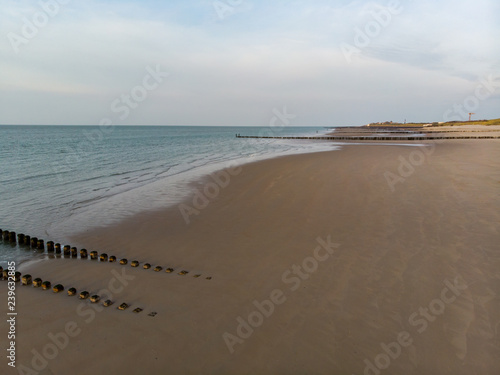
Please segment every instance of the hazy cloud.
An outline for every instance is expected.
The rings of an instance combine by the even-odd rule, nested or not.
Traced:
[[[37,2],[4,0],[0,15],[0,123],[97,124],[102,117],[110,115],[110,105],[117,97],[128,92],[143,79],[146,67],[159,65],[171,75],[139,105],[123,123],[130,124],[267,125],[272,108],[285,105],[297,116],[293,125],[349,125],[384,120],[402,120],[423,121],[439,119],[449,106],[471,94],[481,78],[498,71],[499,5],[493,0],[399,1],[401,12],[391,15],[390,20],[380,28],[364,47],[356,47],[355,36],[368,27],[391,1],[285,1],[243,0],[221,19],[212,1],[71,1],[66,5],[60,5],[57,13],[24,44],[19,44],[17,54],[11,43],[13,33],[23,37],[23,26],[44,9]],[[498,117],[498,98],[494,96],[489,100],[482,102],[476,117]],[[349,62],[341,48],[343,42],[359,49]]]

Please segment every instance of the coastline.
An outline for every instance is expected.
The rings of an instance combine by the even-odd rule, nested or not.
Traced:
[[[46,334],[59,332],[66,322],[74,320],[82,331],[46,366],[55,374],[65,373],[76,366],[91,372],[161,373],[166,368],[175,373],[363,373],[367,360],[374,364],[382,345],[396,341],[400,332],[408,332],[413,342],[390,362],[390,372],[416,374],[428,370],[443,374],[494,373],[500,368],[500,356],[494,345],[499,333],[494,316],[500,307],[498,299],[499,259],[497,248],[500,217],[498,196],[500,141],[444,141],[401,176],[401,158],[408,161],[415,147],[345,145],[341,150],[281,157],[243,165],[212,200],[186,223],[177,206],[142,213],[116,224],[72,236],[72,245],[125,258],[176,269],[172,274],[107,263],[68,259],[52,259],[25,268],[32,275],[95,292],[110,285],[116,273],[125,271],[129,278],[114,299],[145,308],[142,313],[121,312],[114,307],[99,312],[67,296],[20,287],[19,308],[23,316],[18,339],[19,363],[30,364],[32,347],[41,351],[49,341]],[[436,299],[448,283],[458,278],[467,284],[421,334],[408,318]],[[246,318],[257,308],[254,302],[275,301],[273,313],[245,339],[237,335],[238,317]],[[323,260],[299,278],[288,272],[315,254]],[[241,338],[230,352],[224,333]],[[214,180],[209,177],[190,185],[201,190]],[[321,253],[314,253],[319,243],[336,243]],[[389,184],[386,171],[403,179]],[[282,290],[282,297],[271,298],[274,290]],[[176,274],[182,268],[190,272],[183,277]],[[145,315],[152,311],[159,313],[154,318]],[[192,197],[183,203],[193,206]]]
[[[105,226],[116,224],[128,218],[146,211],[152,211],[164,209],[176,205],[189,197],[190,186],[194,185],[205,177],[220,170],[284,156],[320,152],[339,149],[338,145],[329,141],[319,142],[284,142],[289,143],[288,147],[274,147],[273,143],[281,141],[271,140],[271,144],[267,145],[269,151],[264,152],[256,147],[255,154],[249,155],[245,153],[237,156],[234,152],[229,159],[222,159],[192,166],[188,169],[163,177],[149,183],[111,196],[82,212],[72,215],[55,227],[50,228],[50,234],[58,237],[62,237],[69,240],[75,228],[83,227],[90,230]],[[239,145],[235,143],[232,147],[236,150]],[[281,129],[277,129],[274,134],[280,134]]]

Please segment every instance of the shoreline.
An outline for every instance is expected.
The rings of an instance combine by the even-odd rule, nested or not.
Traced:
[[[73,320],[81,331],[47,366],[55,374],[62,374],[77,366],[97,374],[115,372],[160,374],[166,368],[175,373],[311,373],[363,373],[367,359],[373,366],[384,344],[396,343],[401,332],[409,333],[397,359],[391,360],[389,372],[419,374],[428,370],[443,374],[494,373],[500,368],[500,356],[494,345],[500,332],[496,332],[495,312],[500,308],[498,280],[499,256],[497,249],[500,217],[498,196],[500,141],[444,141],[427,154],[419,148],[402,146],[358,147],[347,145],[336,151],[286,156],[247,164],[187,225],[177,206],[139,214],[118,224],[72,236],[72,245],[126,258],[163,266],[162,272],[81,259],[53,259],[26,268],[32,275],[95,293],[113,285],[115,305],[90,314],[94,306],[66,296],[19,286],[19,307],[23,318],[17,341],[19,363],[30,364],[32,347],[41,352],[50,341],[46,334],[64,331],[64,324]],[[458,277],[468,285],[428,323],[425,332],[417,332],[422,318],[418,308],[430,305]],[[238,332],[239,317],[248,325],[250,315],[266,301],[273,301],[273,312],[243,338]],[[384,173],[400,174],[401,158],[409,162],[411,153],[419,150],[425,159],[391,186]],[[124,313],[114,307],[123,301],[132,305]],[[120,285],[114,272],[125,272],[125,285]],[[203,187],[211,181],[209,176],[192,187]],[[237,338],[231,345],[223,338],[226,333]],[[135,315],[129,310],[140,306],[144,311]],[[294,266],[301,267],[304,277],[294,273]],[[168,266],[176,270],[170,274],[163,272]],[[180,270],[190,271],[186,276],[177,275]],[[323,243],[338,244],[317,249]]]

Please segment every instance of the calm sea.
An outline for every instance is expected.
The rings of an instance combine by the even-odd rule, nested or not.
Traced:
[[[234,134],[289,136],[325,134],[327,129],[308,127],[267,128],[249,127],[170,127],[118,126],[107,128],[75,126],[0,126],[0,229],[12,231],[64,243],[68,236],[93,226],[110,224],[141,211],[174,204],[193,193],[188,187],[189,182],[213,171],[233,165],[282,155],[333,149],[337,147],[330,142],[313,141],[252,139],[237,139]],[[32,251],[0,241],[0,265],[4,267],[7,260],[21,260],[33,257]]]

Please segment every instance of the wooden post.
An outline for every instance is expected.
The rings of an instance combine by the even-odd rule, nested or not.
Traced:
[[[64,291],[64,286],[60,284],[58,284],[53,287],[53,291],[54,293],[58,293]]]
[[[86,249],[81,249],[80,251],[80,255],[81,259],[87,259],[88,256],[87,251]]]
[[[69,257],[71,254],[71,247],[69,245],[65,245],[63,249],[63,253],[65,257]]]
[[[22,285],[31,285],[32,283],[32,279],[31,275],[27,274],[22,277]]]

